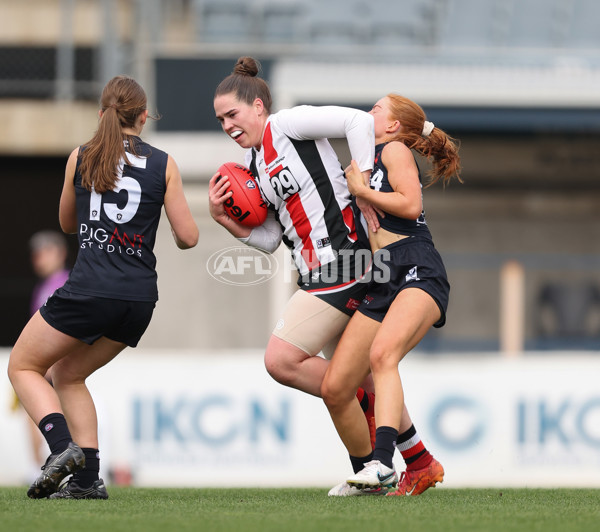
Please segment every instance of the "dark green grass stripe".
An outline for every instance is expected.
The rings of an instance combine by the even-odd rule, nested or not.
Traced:
[[[271,531],[299,532],[320,531],[360,532],[383,531],[405,532],[426,531],[465,532],[471,531],[508,532],[514,531],[541,532],[600,531],[600,489],[433,489],[418,497],[402,498],[369,497],[329,498],[325,489],[164,489],[109,487],[110,499],[106,501],[33,500],[26,498],[26,488],[0,488],[0,530],[20,532],[35,531],[109,531],[216,531],[266,532]]]

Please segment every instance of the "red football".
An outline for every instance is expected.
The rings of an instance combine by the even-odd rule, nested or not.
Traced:
[[[228,190],[232,192],[232,196],[225,202],[224,207],[226,211],[230,216],[241,224],[250,227],[255,227],[261,225],[265,220],[267,216],[267,207],[262,197],[254,176],[250,170],[244,166],[233,162],[229,162],[221,165],[218,170],[221,176],[226,176],[229,178],[230,186]]]

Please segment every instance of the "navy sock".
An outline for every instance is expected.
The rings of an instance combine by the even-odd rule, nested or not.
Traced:
[[[56,454],[60,453],[66,449],[72,440],[64,415],[60,413],[51,413],[46,416],[39,422],[38,426],[50,449],[51,454]]]
[[[360,471],[364,468],[364,464],[372,460],[373,458],[373,451],[370,454],[364,457],[356,457],[349,455],[350,459],[353,469],[354,473],[358,473]]]
[[[95,481],[99,479],[99,465],[100,461],[99,456],[99,450],[91,448],[81,448],[85,456],[85,468],[73,474],[73,479],[81,488],[88,488],[92,486]]]
[[[381,426],[376,429],[376,440],[373,458],[374,460],[378,460],[383,464],[390,468],[393,468],[393,458],[396,440],[398,436],[398,431],[392,427],[386,426]]]

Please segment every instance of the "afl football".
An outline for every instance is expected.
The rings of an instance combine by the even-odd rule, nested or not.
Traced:
[[[265,220],[267,216],[267,207],[263,199],[253,174],[249,169],[242,165],[233,162],[229,162],[221,165],[218,170],[219,174],[229,178],[230,186],[228,190],[232,192],[232,196],[225,202],[224,207],[229,216],[244,226],[253,227],[261,225]]]

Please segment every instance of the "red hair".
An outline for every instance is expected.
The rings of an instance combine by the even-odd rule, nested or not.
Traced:
[[[407,146],[432,162],[432,169],[429,175],[430,179],[427,187],[441,180],[446,185],[455,176],[461,183],[460,172],[460,166],[459,145],[457,141],[448,135],[440,128],[434,127],[428,135],[424,137],[424,128],[426,120],[426,115],[422,108],[412,100],[397,94],[388,94],[390,117],[400,122],[401,126],[394,139],[403,143]]]

